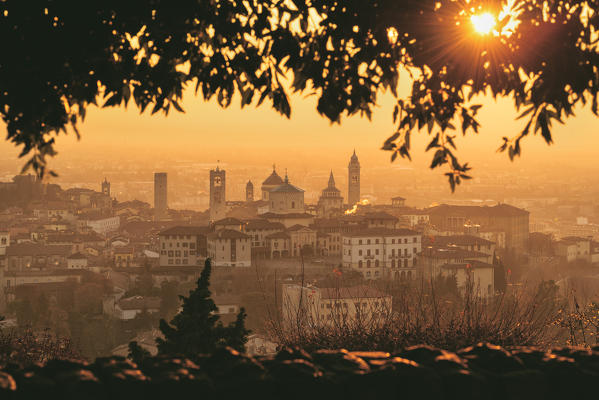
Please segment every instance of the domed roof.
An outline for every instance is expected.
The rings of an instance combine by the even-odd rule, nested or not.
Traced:
[[[275,166],[273,164],[273,171],[269,177],[262,183],[262,185],[266,185],[275,186],[281,185],[285,182],[283,180],[276,172]]]
[[[271,193],[276,192],[285,192],[289,193],[294,192],[298,193],[299,192],[304,192],[304,190],[297,187],[289,183],[289,180],[287,175],[286,174],[284,183],[270,190]]]

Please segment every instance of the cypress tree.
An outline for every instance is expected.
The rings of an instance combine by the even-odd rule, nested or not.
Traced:
[[[243,353],[249,331],[245,329],[245,311],[241,309],[235,322],[225,327],[220,320],[215,303],[211,298],[211,293],[209,289],[211,269],[211,260],[207,259],[195,289],[191,291],[187,297],[181,295],[182,305],[182,311],[176,315],[169,324],[161,318],[159,327],[165,339],[157,338],[158,350],[160,354],[178,354],[190,357],[200,354],[211,353],[219,347],[230,346]]]

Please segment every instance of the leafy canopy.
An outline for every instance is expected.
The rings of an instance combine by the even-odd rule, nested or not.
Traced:
[[[289,91],[312,93],[318,97],[317,111],[333,122],[340,122],[343,115],[360,114],[370,118],[380,92],[391,91],[398,100],[393,114],[397,129],[382,146],[395,157],[410,157],[410,135],[423,129],[432,137],[428,149],[434,151],[431,167],[447,166],[449,183],[453,187],[468,175],[469,166],[457,159],[453,132],[479,132],[476,116],[481,105],[471,104],[472,96],[485,94],[512,98],[524,121],[522,131],[504,139],[500,149],[513,158],[521,153],[521,140],[531,133],[539,133],[548,144],[552,142],[551,125],[573,115],[574,106],[590,104],[592,111],[597,114],[599,0],[211,0],[151,1],[132,0],[104,2],[36,0],[1,0],[0,5],[0,36],[4,40],[0,64],[0,112],[7,125],[7,139],[23,148],[21,156],[31,156],[25,166],[42,175],[46,170],[46,157],[54,155],[54,137],[69,126],[78,134],[76,127],[90,105],[123,106],[132,101],[141,112],[149,108],[152,113],[182,110],[180,103],[184,88],[191,87],[206,100],[215,98],[222,107],[230,105],[236,92],[243,105],[268,103],[281,114],[290,117]],[[473,15],[493,16],[496,22],[484,35],[473,30]],[[400,71],[406,71],[413,83],[408,97],[402,99],[397,92]],[[290,87],[283,84],[286,77],[292,77]]]

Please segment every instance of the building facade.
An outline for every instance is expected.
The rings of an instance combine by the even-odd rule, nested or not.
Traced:
[[[207,253],[212,262],[212,266],[223,267],[251,267],[251,240],[250,236],[236,230],[223,229],[207,236]]]
[[[361,273],[367,279],[376,279],[386,277],[397,279],[412,279],[416,277],[416,261],[422,245],[422,238],[420,233],[407,229],[399,229],[371,228],[343,235],[342,240],[343,245],[342,258],[342,264],[344,268],[351,269]]]
[[[210,232],[209,227],[185,226],[176,226],[171,228],[164,230],[159,233],[159,262],[160,266],[181,266],[186,267],[203,265],[206,255],[206,237]]]
[[[360,323],[382,323],[392,314],[392,296],[369,286],[319,288],[314,286],[303,286],[295,284],[283,285],[282,302],[282,313],[283,323],[288,326],[301,325],[296,328],[306,329],[337,325]]]
[[[271,212],[277,214],[304,213],[305,209],[304,202],[304,190],[301,189],[291,184],[287,175],[285,175],[285,180],[281,185],[269,190],[268,194],[269,198]]]

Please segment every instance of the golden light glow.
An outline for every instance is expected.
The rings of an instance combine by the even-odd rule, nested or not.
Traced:
[[[496,25],[496,19],[490,12],[485,12],[480,14],[472,15],[470,19],[474,29],[478,34],[482,35],[486,35],[492,32]]]
[[[354,204],[352,208],[345,211],[344,213],[345,215],[349,215],[356,214],[360,205],[364,206],[369,204],[369,200],[367,199],[363,199]]]

